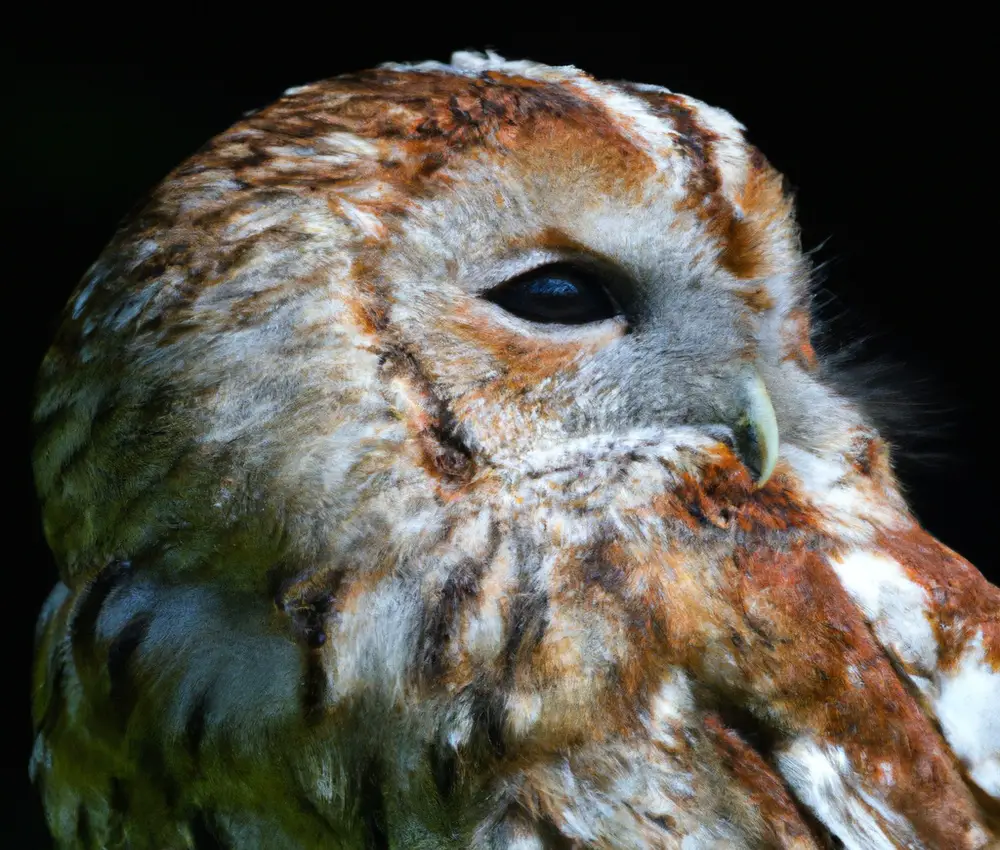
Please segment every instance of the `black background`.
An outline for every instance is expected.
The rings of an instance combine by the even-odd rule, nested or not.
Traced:
[[[493,47],[505,56],[580,66],[597,76],[657,83],[727,109],[748,127],[751,138],[796,187],[804,244],[825,267],[821,306],[836,341],[869,340],[860,361],[888,361],[896,367],[871,386],[896,408],[897,467],[917,514],[934,534],[967,556],[995,582],[998,578],[994,549],[996,457],[994,442],[995,347],[1000,333],[995,317],[997,159],[992,80],[972,35],[981,22],[967,21],[963,34],[945,32],[945,20],[929,32],[834,30],[831,20],[782,36],[760,20],[746,20],[724,42],[715,23],[652,22],[641,32],[595,31],[568,19],[542,33],[470,25],[464,32],[409,24],[387,32],[385,20],[326,28],[298,20],[298,42],[277,23],[248,37],[224,34],[152,44],[158,26],[150,24],[141,37],[55,46],[47,39],[20,38],[5,49],[4,148],[8,299],[7,421],[14,426],[7,488],[18,513],[7,516],[7,539],[15,544],[6,567],[8,694],[5,801],[12,809],[0,817],[4,847],[48,848],[39,805],[26,777],[30,746],[29,673],[34,618],[55,576],[42,536],[30,476],[30,401],[35,371],[55,327],[55,317],[75,284],[135,201],[171,168],[250,109],[266,104],[290,86],[388,61],[447,59],[452,49]]]

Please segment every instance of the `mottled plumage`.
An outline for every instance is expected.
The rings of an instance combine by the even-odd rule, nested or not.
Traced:
[[[827,847],[832,834],[848,848],[978,848],[996,846],[1000,774],[1000,591],[916,524],[891,473],[889,449],[857,404],[836,391],[810,343],[808,271],[782,181],[727,113],[655,86],[599,82],[574,69],[458,53],[449,65],[392,66],[300,87],[221,134],[165,179],[84,276],[41,371],[35,468],[47,535],[62,574],[39,619],[34,711],[38,735],[31,765],[59,848],[481,848]],[[581,312],[572,324],[557,319],[568,297]]]

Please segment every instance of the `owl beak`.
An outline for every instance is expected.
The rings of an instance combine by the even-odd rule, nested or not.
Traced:
[[[739,393],[739,412],[734,427],[737,449],[753,477],[756,488],[761,488],[767,483],[776,465],[779,445],[779,431],[773,405],[764,382],[756,368],[750,367],[741,375]]]

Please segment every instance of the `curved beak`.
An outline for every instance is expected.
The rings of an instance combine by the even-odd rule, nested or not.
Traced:
[[[769,479],[776,465],[779,446],[779,431],[773,405],[763,380],[755,367],[749,367],[740,375],[740,384],[737,392],[738,410],[736,420],[733,424],[737,450],[754,478],[756,488],[763,487]]]

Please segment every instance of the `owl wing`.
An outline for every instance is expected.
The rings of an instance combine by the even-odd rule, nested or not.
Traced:
[[[72,585],[58,583],[43,608],[37,629],[33,703],[36,737],[29,770],[43,797],[51,832],[59,848],[154,850],[231,847],[288,850],[322,846],[365,847],[369,829],[359,799],[328,801],[321,814],[309,798],[316,790],[313,776],[303,776],[290,752],[302,753],[305,724],[299,708],[311,689],[307,656],[276,620],[273,602],[224,592],[209,585],[179,585],[160,581],[129,562],[113,561],[88,580]],[[324,733],[322,747],[335,750],[338,736]]]
[[[644,835],[650,820],[667,820],[676,835],[694,834],[732,846],[814,847],[834,836],[848,847],[996,847],[1000,781],[1000,593],[973,566],[928,534],[906,511],[887,471],[884,448],[876,439],[863,453],[882,458],[826,477],[839,485],[816,488],[802,457],[766,487],[744,499],[708,466],[658,505],[658,516],[679,519],[666,547],[611,547],[597,568],[586,568],[620,599],[632,599],[642,607],[623,610],[636,637],[629,657],[639,671],[619,669],[620,688],[626,689],[661,662],[661,693],[650,700],[642,749],[627,735],[568,761],[575,783],[559,781],[551,764],[542,767],[519,799],[566,835],[600,834],[614,847],[614,833],[602,833],[593,813],[618,793],[638,815],[624,846],[661,846]],[[630,757],[688,779],[698,801],[714,801],[700,811],[686,793],[629,762]],[[647,776],[641,793],[609,792],[594,776]],[[719,557],[708,541],[720,530],[736,543]],[[614,699],[605,700],[606,716],[615,718]],[[683,544],[685,527],[695,535]],[[698,809],[693,823],[683,818]]]
[[[825,556],[809,551],[748,551],[736,554],[737,588],[728,617],[741,653],[741,704],[759,706],[758,714],[770,718],[769,760],[796,799],[849,847],[916,846],[943,847],[987,846],[988,818],[978,808],[997,815],[1000,790],[1000,591],[964,560],[915,525],[878,535],[871,545],[845,548]]]

